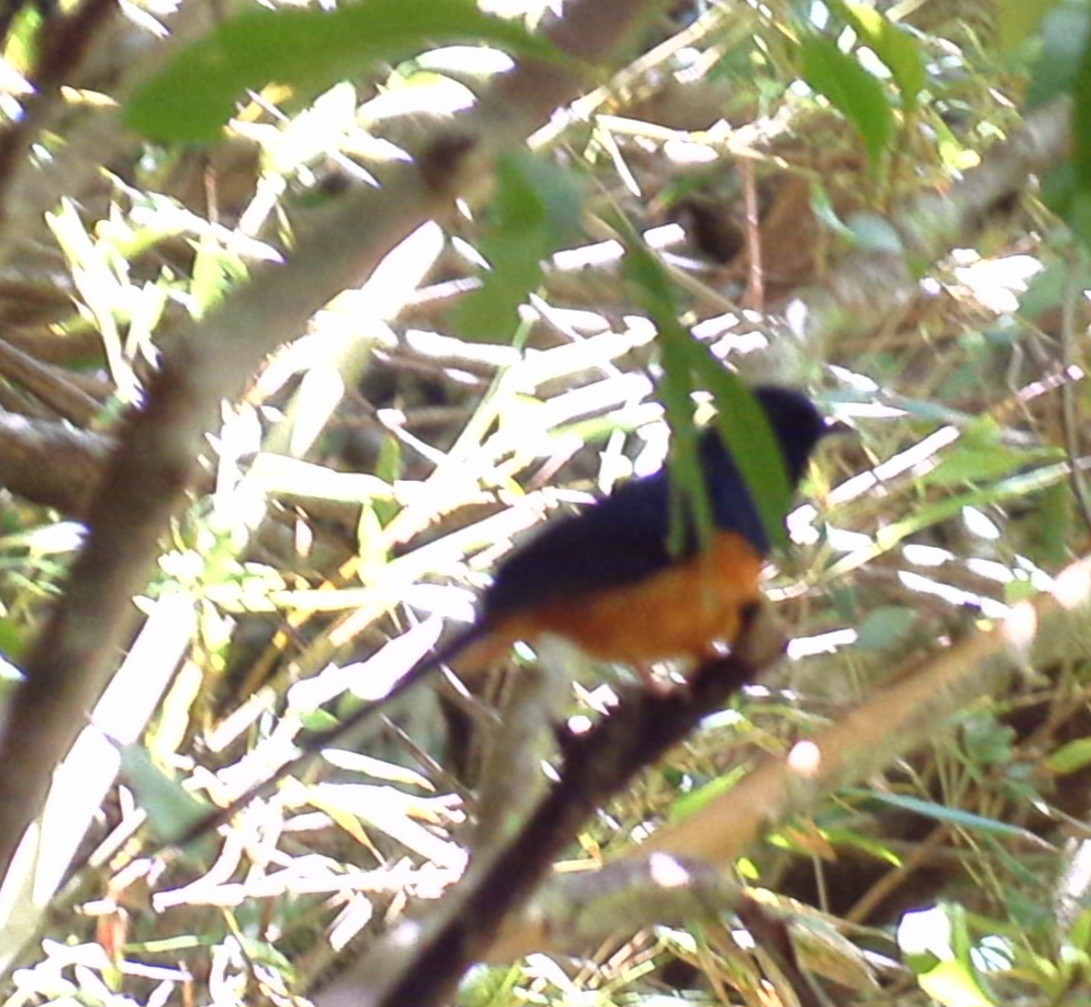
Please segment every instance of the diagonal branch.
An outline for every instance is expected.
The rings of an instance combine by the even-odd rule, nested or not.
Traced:
[[[782,642],[777,624],[760,614],[751,618],[734,654],[702,665],[684,685],[667,691],[635,687],[586,734],[562,733],[560,740],[562,755],[558,781],[509,841],[479,855],[464,880],[442,902],[435,914],[407,933],[401,928],[331,986],[312,997],[316,1007],[348,1007],[349,1003],[389,1007],[436,1004],[447,998],[466,969],[484,956],[507,916],[522,904],[591,815],[628,784],[636,773],[658,761],[670,748],[684,739],[703,717],[719,709],[742,686],[753,681],[781,656]]]
[[[659,854],[712,866],[734,863],[765,830],[814,804],[833,789],[860,780],[934,736],[938,725],[981,695],[994,692],[1005,678],[1022,666],[1045,667],[1075,655],[1085,660],[1091,615],[1091,560],[1084,558],[1058,575],[1053,592],[1015,605],[1006,619],[933,657],[908,676],[882,690],[785,758],[767,758],[735,788],[707,803],[689,817],[660,829],[637,849],[609,863],[603,871],[624,878],[627,874],[647,872],[647,858]],[[577,879],[553,878],[528,912],[513,920],[487,954],[490,961],[502,961],[537,951],[578,949],[602,938],[602,914],[591,900],[571,890],[574,883],[593,893],[597,889],[594,875]]]

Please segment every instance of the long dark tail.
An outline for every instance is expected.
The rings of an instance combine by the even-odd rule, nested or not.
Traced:
[[[472,645],[482,641],[490,635],[490,628],[480,622],[476,622],[407,670],[392,686],[384,696],[366,703],[334,727],[305,736],[300,743],[300,753],[282,766],[263,782],[249,789],[225,807],[216,809],[192,823],[170,842],[171,846],[182,847],[223,824],[259,795],[266,792],[282,779],[298,769],[317,752],[334,746],[376,716],[392,701],[426,678],[442,666],[452,661]]]

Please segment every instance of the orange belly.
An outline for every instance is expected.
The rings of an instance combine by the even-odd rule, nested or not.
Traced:
[[[702,659],[714,652],[716,643],[734,644],[741,628],[742,612],[760,599],[759,584],[762,560],[744,538],[731,532],[717,534],[710,548],[681,563],[635,583],[601,592],[580,594],[523,613],[517,612],[497,623],[496,634],[509,639],[532,639],[548,632],[571,641],[593,658],[643,668],[657,661],[684,658]]]

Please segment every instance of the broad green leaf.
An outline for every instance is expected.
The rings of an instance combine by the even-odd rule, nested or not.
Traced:
[[[1049,264],[1029,281],[1026,291],[1019,298],[1020,310],[1031,317],[1037,316],[1048,310],[1058,308],[1063,302],[1067,289],[1074,283],[1073,264],[1062,260]],[[1091,272],[1082,267],[1080,271],[1083,287],[1091,286]]]
[[[1091,249],[1091,190],[1077,176],[1079,169],[1073,161],[1072,187],[1068,209],[1063,216],[1065,221],[1085,248]]]
[[[31,71],[40,57],[43,34],[41,30],[46,18],[43,11],[29,4],[18,11],[8,31],[3,54],[5,60],[16,72],[23,74]]]
[[[672,552],[679,552],[684,548],[688,516],[692,516],[702,548],[709,543],[713,530],[712,510],[698,456],[698,433],[694,424],[692,394],[695,388],[686,350],[690,335],[676,319],[675,314],[665,315],[661,310],[658,317],[655,311],[650,312],[657,325],[663,369],[658,391],[659,397],[663,403],[672,434],[671,454],[669,462],[672,496],[672,506],[669,547]]]
[[[377,60],[396,61],[411,56],[426,46],[460,42],[487,42],[505,50],[543,58],[559,59],[559,53],[549,42],[526,31],[518,23],[481,14],[473,0],[357,0],[333,10],[307,9],[248,10],[222,23],[214,32],[180,51],[162,71],[140,87],[127,104],[123,115],[126,125],[157,141],[206,142],[213,140],[247,89],[258,89],[273,81],[286,84],[308,97],[339,80],[356,76]]]
[[[1000,3],[995,9],[996,28],[1001,50],[1006,51],[1014,50],[1036,32],[1048,12],[1057,5],[1058,0],[1021,0],[1017,3]]]
[[[318,709],[311,711],[302,711],[299,716],[304,727],[310,732],[319,733],[327,731],[337,726],[339,722],[336,717],[324,710]]]
[[[1064,774],[1080,771],[1091,764],[1091,737],[1083,737],[1061,745],[1048,756],[1045,761],[1045,767],[1053,773]]]
[[[1016,735],[1015,729],[1009,725],[1000,723],[992,713],[979,712],[969,715],[963,721],[961,727],[965,752],[972,766],[1007,766],[1012,762],[1013,756],[1012,746]]]
[[[1066,160],[1043,175],[1041,186],[1041,197],[1044,204],[1051,212],[1063,219],[1067,219],[1070,212],[1072,196],[1074,189],[1074,168],[1070,161]]]
[[[813,182],[811,186],[811,196],[810,203],[812,211],[815,215],[831,232],[840,237],[851,241],[855,245],[856,238],[853,231],[839,216],[830,197],[828,190],[817,182]]]
[[[915,108],[926,79],[923,60],[918,42],[906,31],[893,23],[876,8],[853,2],[838,2],[835,8],[854,28],[862,44],[870,48],[889,70],[901,94],[904,107],[908,112]]]
[[[148,822],[154,834],[161,839],[170,839],[184,833],[209,813],[212,807],[183,788],[180,783],[162,771],[152,760],[145,748],[140,744],[119,745],[122,773],[148,817]]]
[[[1091,43],[1085,26],[1075,77],[1072,84],[1072,119],[1071,138],[1072,186],[1069,209],[1065,219],[1085,249],[1091,248]]]
[[[948,452],[934,469],[923,477],[922,484],[945,486],[972,483],[978,484],[994,481],[1024,466],[1034,463],[1063,457],[1063,451],[1053,448],[1015,449],[1001,442],[1002,430],[992,417],[985,416],[976,420],[966,428],[957,444]]]
[[[540,284],[543,261],[578,234],[583,191],[575,174],[524,151],[501,156],[496,166],[496,188],[479,248],[492,267],[484,274],[482,287],[468,295],[454,312],[453,323],[467,339],[486,341],[507,340],[518,325],[517,309]]]
[[[640,293],[646,309],[658,328],[664,373],[658,391],[674,436],[671,469],[675,498],[694,516],[701,542],[707,542],[712,526],[712,513],[697,463],[697,434],[693,425],[692,391],[705,388],[712,393],[717,409],[716,424],[732,454],[757,509],[769,542],[776,547],[787,542],[783,521],[791,502],[792,493],[782,456],[767,417],[743,383],[678,321],[679,312],[669,277],[660,262],[631,228],[621,225],[627,252],[623,265],[625,275]],[[671,548],[681,548],[684,525],[672,518]]]
[[[849,218],[848,225],[853,237],[855,245],[862,249],[879,252],[902,255],[906,252],[901,236],[888,220],[876,214],[868,213],[855,213]]]
[[[945,961],[937,964],[928,971],[918,975],[918,982],[922,990],[944,1007],[997,1007],[994,1001],[985,994],[975,976],[961,961]]]
[[[201,318],[214,306],[235,283],[245,280],[249,274],[246,264],[237,253],[223,247],[209,234],[205,234],[197,241],[193,269],[193,277],[190,290],[196,315]]]
[[[672,506],[668,548],[677,553],[683,548],[688,523],[687,517],[692,517],[701,545],[708,544],[712,529],[711,508],[699,467],[692,398],[694,389],[687,351],[691,337],[678,320],[679,310],[669,278],[660,261],[626,220],[620,218],[618,226],[627,250],[622,265],[624,275],[637,292],[657,329],[663,369],[657,392],[672,432],[672,450],[669,462],[670,469]]]
[[[1077,0],[1068,0],[1047,13],[1042,23],[1041,38],[1041,51],[1031,67],[1026,101],[1029,108],[1034,108],[1070,90],[1077,76],[1087,43],[1091,21],[1091,13],[1086,4]]]
[[[854,126],[863,140],[872,166],[877,166],[883,153],[890,145],[894,132],[894,121],[892,111],[880,81],[862,67],[855,58],[842,52],[832,40],[816,35],[809,35],[800,44],[803,78],[813,90],[827,98]]]
[[[1048,569],[1060,569],[1070,557],[1069,548],[1072,526],[1075,519],[1073,498],[1070,486],[1065,482],[1059,481],[1036,496],[1034,513],[1020,523],[1026,537],[1024,548],[1027,556],[1034,562]],[[1018,600],[1019,580],[1009,584],[1005,594],[1005,600]]]
[[[669,811],[669,820],[676,821],[689,817],[711,801],[734,788],[740,780],[748,771],[745,766],[738,766],[687,793],[674,802]]]
[[[1071,946],[1082,951],[1086,951],[1091,948],[1091,909],[1083,909],[1077,915],[1075,920],[1069,930],[1068,941]]]
[[[21,680],[21,674],[8,662],[18,659],[23,653],[26,640],[26,632],[22,623],[18,620],[8,616],[2,616],[0,620],[0,682],[17,681]]]
[[[858,630],[857,646],[863,651],[880,651],[898,642],[906,636],[917,620],[918,614],[913,608],[898,606],[882,606],[870,612]]]

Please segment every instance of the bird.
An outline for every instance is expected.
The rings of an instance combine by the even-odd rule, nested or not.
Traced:
[[[761,571],[772,544],[750,490],[715,424],[700,432],[697,455],[711,511],[713,533],[703,542],[692,515],[683,515],[682,548],[670,549],[673,496],[667,469],[626,482],[609,495],[582,510],[547,523],[537,536],[512,551],[497,567],[491,584],[483,593],[478,616],[470,626],[405,672],[382,698],[367,703],[331,728],[303,740],[300,755],[274,774],[279,780],[312,753],[331,747],[393,700],[439,668],[459,659],[473,665],[484,663],[519,640],[532,642],[548,635],[562,638],[596,661],[627,665],[646,677],[654,664],[669,660],[701,661],[718,655],[737,641],[748,612],[759,603]],[[762,384],[750,392],[764,413],[779,447],[790,486],[796,488],[819,441],[834,429],[803,392],[783,386]],[[250,798],[247,794],[176,840],[181,845],[230,815]]]
[[[479,620],[451,646],[457,653],[487,636],[501,641],[532,640],[548,633],[566,639],[594,660],[627,665],[639,671],[664,660],[713,657],[721,644],[734,644],[746,610],[758,602],[761,571],[770,549],[769,537],[744,479],[715,425],[704,429],[698,444],[698,458],[712,512],[713,536],[704,549],[691,516],[685,514],[686,528],[681,551],[670,551],[671,491],[667,470],[622,484],[614,493],[582,511],[547,524],[541,533],[501,562],[483,596]],[[797,487],[816,444],[832,429],[805,394],[785,387],[769,385],[754,388],[752,395],[764,412],[780,449],[791,488]]]

